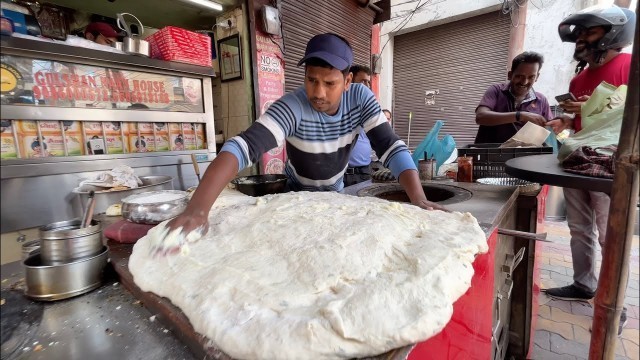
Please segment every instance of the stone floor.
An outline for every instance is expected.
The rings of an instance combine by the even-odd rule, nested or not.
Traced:
[[[549,298],[543,293],[538,294],[539,310],[534,341],[533,359],[550,360],[560,359],[573,360],[587,359],[588,355],[590,339],[590,326],[592,321],[593,309],[593,302],[562,301]],[[545,222],[545,230],[551,243],[539,243],[537,258],[540,269],[540,276],[538,284],[541,289],[566,285],[572,283],[572,260],[569,244],[570,236],[566,222]],[[630,265],[630,281],[625,300],[627,309],[628,321],[622,334],[618,339],[616,351],[616,359],[640,359],[640,334],[639,285],[640,281],[639,272],[639,237],[634,235]],[[598,261],[599,267],[601,258],[599,252]]]

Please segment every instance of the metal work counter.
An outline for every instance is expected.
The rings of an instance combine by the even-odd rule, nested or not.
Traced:
[[[143,304],[122,288],[110,266],[106,272],[103,286],[87,294],[75,298],[49,303],[34,302],[23,296],[24,274],[20,261],[0,266],[3,305],[1,305],[3,342],[8,336],[11,340],[2,344],[2,357],[12,354],[9,358],[34,359],[195,359],[190,351],[145,308]],[[14,333],[8,332],[8,328],[15,328]]]
[[[549,154],[547,155],[537,155],[521,157],[508,160],[505,165],[505,171],[512,176],[529,181],[545,184],[563,187],[610,193],[613,182],[612,179],[585,176],[564,171],[557,159],[556,154]]]
[[[17,350],[14,354],[26,359],[195,359],[190,350],[139,301],[121,285],[111,265],[107,267],[104,285],[88,294],[65,300],[49,303],[32,302],[23,296],[24,274],[19,261],[0,267],[2,282],[2,296],[5,301],[1,308],[4,334],[5,324],[16,327],[14,337],[20,344],[9,343]],[[446,206],[451,210],[473,213],[488,236],[515,205],[518,194],[516,187],[491,186],[467,183],[446,183],[472,191],[474,195],[470,200]],[[16,323],[4,316],[13,312],[21,315],[15,318],[19,322],[25,322],[25,310],[35,313],[30,323]],[[369,186],[369,181],[345,189],[344,193],[354,195],[362,188]],[[111,218],[105,222],[113,222],[118,218]],[[3,357],[6,345],[3,344]]]
[[[443,206],[452,211],[465,212],[471,213],[476,219],[487,236],[489,236],[498,225],[515,202],[518,196],[518,192],[516,187],[508,186],[494,186],[475,183],[447,182],[435,181],[427,181],[423,184],[433,184],[453,186],[462,188],[471,191],[474,195],[468,200]],[[372,185],[371,180],[347,187],[343,191],[343,193],[356,196],[359,191]]]

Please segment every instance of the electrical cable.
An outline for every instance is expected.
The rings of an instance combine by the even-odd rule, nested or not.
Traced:
[[[432,0],[428,0],[423,4],[421,5],[422,0],[417,0],[417,4],[415,8],[409,14],[405,15],[405,19],[403,19],[393,30],[381,35],[388,35],[388,34],[401,31],[409,22],[415,13],[421,8],[432,3]],[[389,42],[391,38],[389,36],[387,40],[381,49],[379,54],[382,54],[386,46]]]

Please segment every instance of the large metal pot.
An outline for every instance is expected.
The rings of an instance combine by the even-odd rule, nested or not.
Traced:
[[[234,184],[237,190],[247,195],[257,197],[271,194],[282,193],[286,191],[287,176],[282,174],[267,174],[263,175],[256,175],[240,177],[234,179],[230,182]]]
[[[42,263],[41,254],[35,254],[31,256],[24,261],[26,286],[25,295],[36,300],[47,301],[51,301],[73,297],[90,291],[100,286],[102,282],[103,272],[108,260],[108,249],[105,245],[97,255],[66,264],[49,266]]]
[[[42,259],[42,263],[46,265],[55,265],[67,263],[79,259],[94,256],[102,251],[102,227],[100,221],[92,220],[89,227],[81,228],[81,219],[75,219],[66,221],[58,222],[40,227],[40,251]]]
[[[122,200],[122,216],[127,220],[136,223],[154,225],[175,217],[181,214],[186,208],[189,200],[187,192],[176,190],[163,190],[143,193],[130,196]],[[166,194],[173,195],[174,200],[153,202],[144,199],[152,199],[153,196],[161,196]]]
[[[84,213],[87,204],[90,191],[95,191],[95,206],[94,213],[103,213],[111,205],[120,203],[122,199],[131,195],[149,191],[166,190],[172,190],[173,186],[172,182],[173,178],[171,176],[159,175],[154,175],[150,176],[139,176],[142,183],[138,188],[115,191],[109,191],[99,187],[90,185],[86,185],[74,190],[74,193],[78,194],[79,206]]]

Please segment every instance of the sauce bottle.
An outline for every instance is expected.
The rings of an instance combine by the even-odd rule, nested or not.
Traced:
[[[464,157],[458,157],[457,161],[458,165],[457,182],[473,182],[473,170],[472,157],[462,156]]]

